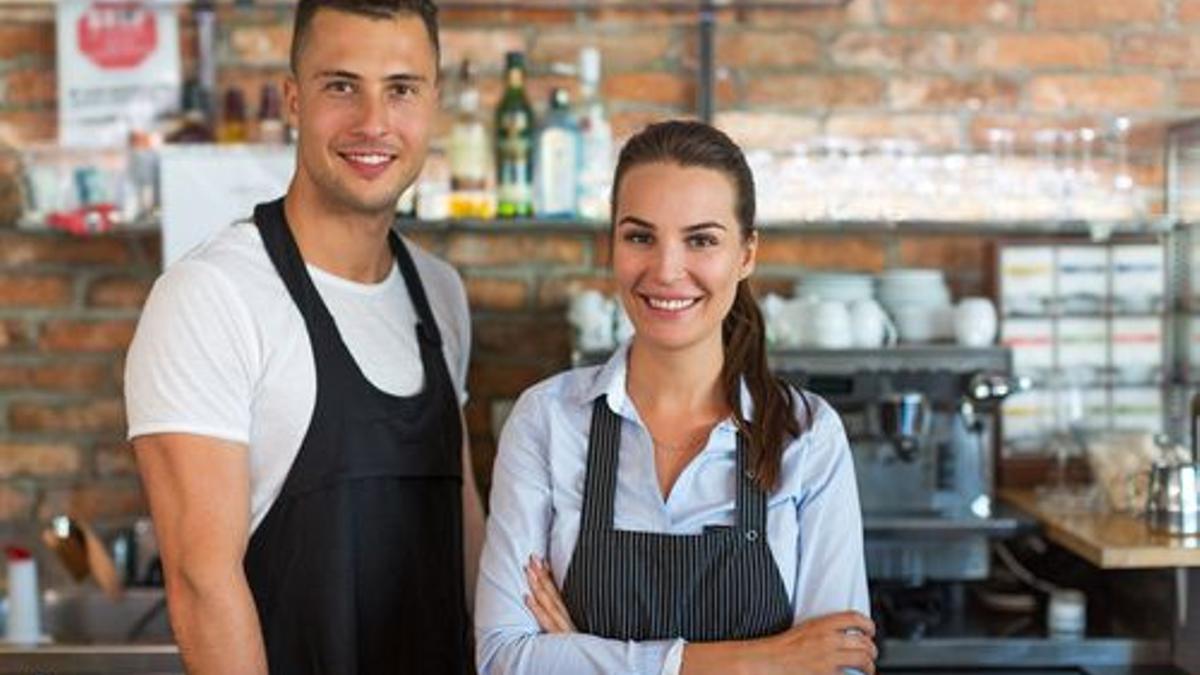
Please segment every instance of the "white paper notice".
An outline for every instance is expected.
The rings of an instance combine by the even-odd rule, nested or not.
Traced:
[[[181,74],[176,7],[170,4],[95,0],[63,0],[58,3],[57,22],[58,87],[60,143],[72,146],[106,147],[127,145],[131,124],[148,125],[161,116],[179,109]]]
[[[246,146],[180,145],[163,147],[161,171],[162,221],[162,249],[164,269],[193,247],[203,242],[221,228],[250,217],[256,204],[276,199],[284,195],[294,170],[294,146]]]

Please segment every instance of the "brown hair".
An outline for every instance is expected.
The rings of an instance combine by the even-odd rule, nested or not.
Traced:
[[[318,10],[326,9],[340,11],[376,19],[391,19],[404,14],[418,16],[423,22],[435,53],[435,58],[440,61],[440,45],[438,31],[437,8],[433,0],[299,0],[294,20],[290,53],[290,69],[295,73],[301,52],[307,40],[311,22]]]
[[[764,321],[747,279],[738,282],[733,305],[724,319],[722,329],[724,356],[721,378],[726,402],[732,412],[735,423],[748,440],[750,454],[748,463],[758,484],[765,490],[773,489],[779,479],[781,459],[785,446],[800,435],[802,430],[793,410],[793,393],[787,383],[773,375],[767,364]],[[735,200],[734,209],[743,243],[755,236],[755,188],[752,173],[740,148],[722,131],[701,122],[673,120],[649,125],[631,138],[621,150],[615,173],[610,199],[615,228],[618,192],[624,174],[637,165],[659,162],[715,170],[726,176],[734,187]],[[744,418],[740,404],[741,383],[744,378],[753,406],[754,420],[751,424]]]

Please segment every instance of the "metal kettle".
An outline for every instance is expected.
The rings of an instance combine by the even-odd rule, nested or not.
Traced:
[[[1175,535],[1189,535],[1200,534],[1200,463],[1189,462],[1171,464],[1157,463],[1150,468],[1146,513],[1147,521],[1152,529]]]

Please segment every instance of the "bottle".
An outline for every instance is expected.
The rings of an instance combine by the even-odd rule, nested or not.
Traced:
[[[573,218],[577,215],[576,200],[578,187],[579,151],[580,142],[579,129],[571,111],[568,91],[562,88],[554,88],[551,93],[548,113],[538,135],[535,159],[536,174],[535,189],[535,211],[540,217],[557,218]]]
[[[218,133],[218,142],[231,144],[247,142],[247,109],[244,95],[240,87],[231,87],[226,91],[223,103],[223,111],[222,118]]]
[[[282,97],[278,88],[273,82],[267,82],[261,87],[258,121],[258,128],[257,139],[260,143],[275,144],[283,144],[287,142],[287,132],[282,113]]]
[[[166,138],[167,143],[211,143],[215,141],[215,135],[211,126],[209,112],[210,108],[207,93],[198,80],[189,80],[183,87],[181,120],[178,125]]]
[[[509,52],[506,56],[506,88],[495,115],[496,122],[495,127],[497,170],[497,215],[502,218],[527,217],[532,215],[533,138],[534,116],[525,92],[525,58],[523,52]]]
[[[465,58],[459,72],[458,110],[450,134],[449,155],[451,182],[449,212],[450,218],[492,218],[495,212],[495,199],[489,188],[489,176],[491,172],[491,154],[488,130],[479,110],[480,94],[474,83],[471,62]]]
[[[8,612],[5,634],[6,641],[16,644],[30,645],[39,643],[42,637],[40,615],[41,606],[36,564],[29,550],[16,546],[9,546],[6,550],[8,568],[7,572]]]
[[[609,216],[609,204],[613,167],[613,141],[612,132],[603,101],[599,93],[601,74],[601,59],[599,50],[593,47],[581,49],[579,69],[582,99],[579,108],[579,124],[581,141],[577,204],[579,216],[586,220],[607,220]]]

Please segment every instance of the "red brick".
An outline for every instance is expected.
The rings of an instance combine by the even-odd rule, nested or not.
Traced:
[[[126,479],[119,482],[103,482],[80,484],[71,487],[48,490],[38,509],[38,518],[47,520],[57,514],[66,514],[85,521],[93,521],[111,518],[128,517],[146,514],[148,510],[144,495],[138,483]]]
[[[577,293],[587,290],[597,290],[608,295],[613,295],[616,291],[614,282],[610,276],[599,273],[595,275],[574,275],[563,277],[552,277],[543,280],[538,292],[538,307],[553,310],[565,311],[570,298]]]
[[[792,235],[782,232],[765,231],[758,246],[757,259],[759,264],[799,266],[811,269],[838,269],[843,268],[867,271],[880,271],[884,264],[884,248],[879,240],[871,238]]]
[[[5,485],[0,485],[0,520],[7,522],[14,522],[27,521],[31,518],[35,502],[33,490]]]
[[[854,0],[838,7],[796,9],[762,9],[746,11],[740,10],[736,19],[745,21],[748,25],[770,27],[835,28],[877,24],[879,19],[875,3],[862,0]]]
[[[1117,52],[1120,65],[1137,66],[1146,66],[1161,69],[1185,69],[1195,67],[1200,61],[1200,36],[1175,34],[1138,34],[1127,36],[1121,40],[1120,47]]]
[[[607,99],[615,101],[632,101],[682,107],[693,103],[696,97],[694,80],[686,75],[668,72],[645,71],[614,74],[607,77],[603,84],[603,94]]]
[[[56,234],[25,234],[0,232],[0,266],[10,267],[44,263],[125,265],[132,262],[128,245],[120,237],[79,238]]]
[[[0,477],[4,479],[23,476],[52,476],[78,473],[82,464],[80,450],[76,446],[61,444],[42,444],[0,443]]]
[[[69,277],[41,275],[0,275],[0,308],[25,307],[61,307],[70,303],[72,298],[72,285]]]
[[[95,280],[87,290],[87,305],[93,307],[105,307],[137,309],[142,307],[154,282],[148,279],[127,277],[108,277]]]
[[[451,263],[460,266],[482,266],[486,265],[507,266],[515,264],[542,263],[580,264],[586,261],[586,250],[584,242],[578,238],[564,235],[506,233],[499,235],[476,234],[466,233],[454,235],[448,240],[447,258]]]
[[[291,23],[277,23],[275,24],[254,24],[229,27],[225,32],[225,39],[222,46],[226,49],[225,57],[231,61],[247,65],[273,65],[284,66],[288,64],[292,29]]]
[[[838,36],[831,46],[829,54],[834,64],[841,67],[856,68],[945,70],[957,66],[962,48],[957,38],[949,33],[902,34],[873,31],[852,31]]]
[[[25,106],[54,103],[57,99],[57,80],[53,69],[46,67],[37,68],[31,67],[11,71],[0,77],[0,105]]]
[[[52,320],[44,324],[38,347],[46,351],[91,352],[105,352],[123,350],[127,348],[132,339],[136,325],[135,320],[102,320],[98,321]]]
[[[93,393],[103,389],[108,389],[113,379],[109,367],[102,363],[89,362],[81,363],[70,362],[64,363],[58,361],[39,365],[11,364],[0,363],[0,389],[29,390],[75,393]]]
[[[659,64],[675,56],[679,50],[678,44],[680,40],[674,30],[644,30],[623,26],[616,30],[602,26],[589,26],[585,28],[542,31],[535,35],[530,60],[535,63],[562,63],[577,64],[580,50],[584,46],[596,47],[601,53],[603,75],[622,70],[638,69]]]
[[[1184,109],[1195,109],[1200,108],[1200,78],[1186,78],[1178,81],[1176,87],[1176,107]]]
[[[608,270],[611,265],[612,244],[611,227],[611,223],[608,223],[604,228],[597,232],[594,238],[592,246],[593,256],[593,262],[592,267],[597,269]]]
[[[831,115],[825,120],[824,133],[834,136],[876,140],[887,138],[909,138],[917,140],[928,147],[945,149],[958,147],[961,142],[961,125],[958,117],[948,113],[939,115],[906,115],[883,113],[846,114]]]
[[[563,312],[551,312],[533,316],[513,316],[494,319],[478,319],[474,322],[472,342],[476,354],[494,354],[508,358],[546,359],[561,362],[569,362],[572,342],[571,329]]]
[[[765,67],[772,68],[809,66],[819,63],[821,55],[821,45],[814,37],[792,30],[759,30],[755,29],[737,30],[730,29],[717,31],[716,60],[723,67],[748,68]],[[689,65],[695,62],[696,44],[692,39]]]
[[[937,109],[941,110],[952,109],[1010,109],[1016,107],[1019,95],[1019,85],[1013,80],[991,76],[986,76],[971,80],[962,80],[950,77],[931,76],[933,77],[915,76],[890,79],[888,84],[889,98],[894,109],[901,110]]]
[[[0,60],[8,60],[20,57],[53,60],[56,53],[56,31],[54,23],[50,22],[22,23],[9,23],[0,26]]]
[[[29,326],[23,321],[15,319],[0,319],[0,350],[11,351],[22,350],[32,346],[33,342]]]
[[[772,149],[781,150],[789,148],[799,142],[810,140],[820,134],[820,122],[817,118],[775,113],[766,113],[742,111],[725,111],[717,114],[715,123],[745,149]]]
[[[1107,38],[1099,35],[1062,33],[1011,33],[984,37],[975,51],[974,60],[976,67],[987,69],[1034,69],[1047,68],[1098,69],[1107,66],[1111,59],[1111,45]]]
[[[1030,107],[1034,110],[1044,112],[1068,110],[1109,110],[1114,111],[1154,109],[1163,105],[1166,93],[1166,87],[1163,81],[1152,75],[1077,76],[1046,76],[1034,77],[1030,82],[1028,95]]]
[[[1016,25],[1020,17],[1020,9],[1016,0],[883,0],[884,21],[887,25],[903,27],[956,26],[965,27],[980,25]]]
[[[97,473],[102,476],[129,476],[137,474],[136,458],[129,443],[125,442],[103,444],[95,450],[95,461]]]
[[[10,429],[17,431],[67,433],[78,432],[124,431],[126,424],[124,409],[121,399],[94,399],[85,402],[66,404],[52,405],[27,401],[16,401],[9,405],[9,421]]]
[[[749,103],[772,106],[817,109],[852,107],[868,107],[880,104],[883,98],[884,84],[880,79],[868,75],[842,74],[838,75],[780,75],[755,78],[748,83],[746,98]]]
[[[1077,0],[1036,0],[1033,12],[1033,21],[1040,27],[1091,28],[1157,23],[1161,17],[1162,0],[1123,0],[1119,2],[1089,2]]]
[[[509,311],[523,309],[528,305],[530,293],[528,283],[520,279],[489,277],[467,277],[464,281],[469,305],[473,311],[488,310]]]
[[[52,107],[33,110],[0,110],[0,135],[5,135],[21,144],[45,143],[54,141],[57,136],[57,111]],[[4,254],[0,250],[0,258]]]
[[[1178,20],[1182,23],[1193,23],[1200,22],[1200,0],[1178,0],[1177,13]]]
[[[575,22],[575,12],[555,9],[444,9],[439,12],[439,23],[442,28],[463,24],[490,24],[506,26],[549,26]]]
[[[470,58],[478,72],[497,72],[502,69],[506,51],[528,51],[524,34],[518,30],[491,28],[472,28],[448,27],[441,29],[440,42],[442,53],[442,66],[448,75],[456,74],[460,64],[464,58]]]

